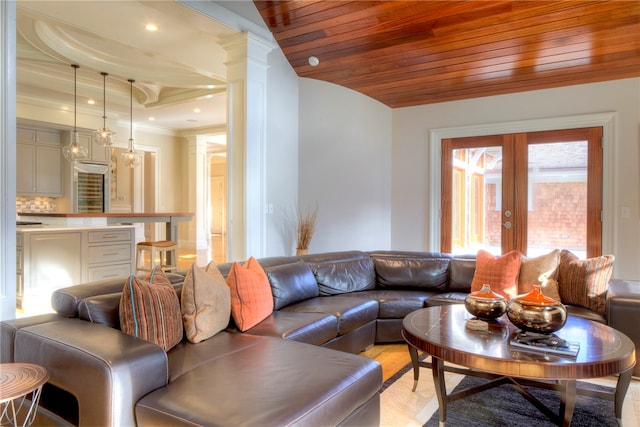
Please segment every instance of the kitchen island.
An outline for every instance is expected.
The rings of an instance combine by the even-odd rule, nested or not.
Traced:
[[[166,225],[166,239],[179,242],[178,235],[178,222],[191,221],[194,215],[193,213],[177,212],[160,212],[158,213],[20,213],[19,215],[29,220],[40,221],[48,225],[55,226],[98,226],[121,225],[140,223],[153,223],[164,222]]]
[[[22,310],[22,315],[34,315],[51,311],[50,300],[52,292],[57,289],[91,281],[101,280],[116,277],[123,277],[123,284],[127,276],[135,272],[135,252],[134,227],[130,225],[100,226],[77,226],[73,227],[36,225],[34,226],[18,226],[16,238],[16,298],[17,308]]]
[[[116,276],[122,276],[124,285],[124,279],[135,272],[135,250],[136,244],[134,223],[157,223],[164,222],[166,226],[166,239],[178,242],[178,223],[192,220],[193,213],[19,213],[21,220],[42,224],[35,225],[17,226],[17,278],[16,282],[17,304],[23,315],[31,315],[50,311],[50,294],[56,289],[86,282],[105,279]]]

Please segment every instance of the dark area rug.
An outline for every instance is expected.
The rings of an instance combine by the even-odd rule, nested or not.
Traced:
[[[509,385],[502,385],[451,403],[447,407],[446,426],[483,427],[507,426],[512,427],[538,427],[555,426],[551,421],[519,393]],[[571,425],[573,427],[605,427],[618,425],[615,418],[613,402],[596,397],[578,396]],[[529,387],[524,387],[532,394],[552,410],[557,413],[559,409],[559,393],[554,391]],[[470,376],[466,376],[454,390],[456,392],[487,381],[482,379]],[[579,387],[612,392],[611,388],[579,382]],[[426,422],[425,427],[437,427],[439,423],[439,410]]]

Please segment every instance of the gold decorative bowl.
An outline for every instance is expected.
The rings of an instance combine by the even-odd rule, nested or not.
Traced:
[[[467,295],[465,299],[465,307],[469,313],[481,319],[495,319],[503,315],[507,308],[507,301],[503,296],[493,292],[488,284],[484,284],[480,290]]]
[[[562,328],[566,322],[567,318],[566,308],[561,302],[543,295],[539,285],[534,285],[532,291],[528,293],[514,298],[509,301],[507,309],[507,315],[509,319],[515,326],[524,331],[545,334],[550,334]]]

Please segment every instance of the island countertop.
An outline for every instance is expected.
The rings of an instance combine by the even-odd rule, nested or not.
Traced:
[[[162,212],[142,213],[138,212],[134,213],[116,213],[112,212],[104,213],[95,212],[87,213],[64,213],[53,212],[49,213],[19,213],[18,216],[42,222],[46,226],[68,227],[85,226],[99,226],[162,222],[166,223],[166,239],[178,242],[178,223],[184,221],[191,221],[194,215],[193,213],[183,212]]]
[[[153,218],[170,216],[173,217],[191,217],[195,214],[186,212],[164,212],[142,213],[139,212],[133,213],[93,212],[83,213],[57,213],[59,212],[45,213],[31,212],[29,213],[18,213],[19,216],[62,218],[118,218],[129,217],[136,218],[149,217]]]

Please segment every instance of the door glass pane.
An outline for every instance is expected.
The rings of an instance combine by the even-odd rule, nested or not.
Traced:
[[[556,248],[569,249],[581,258],[586,258],[587,220],[587,176],[588,142],[584,141],[532,144],[528,145],[528,201],[527,256],[535,256],[547,253]]]
[[[452,247],[451,252],[455,254],[474,254],[481,248],[497,255],[501,254],[501,194],[502,172],[502,147],[480,147],[480,148],[454,149],[452,155],[453,160],[452,177]]]

